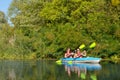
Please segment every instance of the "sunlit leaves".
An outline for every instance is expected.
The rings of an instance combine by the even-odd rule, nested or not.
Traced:
[[[112,4],[112,5],[117,6],[119,3],[120,5],[120,0],[111,0]]]
[[[59,18],[61,14],[57,9],[53,9],[55,8],[50,4],[46,5],[46,7],[40,12],[40,16],[48,20],[52,20],[50,21],[54,20],[52,21],[59,19]]]
[[[17,27],[32,27],[37,25],[41,25],[42,23],[41,18],[39,16],[39,12],[41,9],[43,5],[42,1],[36,0],[13,0],[9,8],[9,17],[10,17],[13,24]]]

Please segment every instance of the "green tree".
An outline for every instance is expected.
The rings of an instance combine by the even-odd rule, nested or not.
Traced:
[[[1,10],[0,13],[0,24],[3,23],[7,23],[5,16],[5,15]]]
[[[7,24],[6,16],[5,16],[4,12],[0,11],[0,27],[5,26],[3,25]]]

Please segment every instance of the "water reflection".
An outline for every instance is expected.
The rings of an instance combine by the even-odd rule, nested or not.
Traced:
[[[16,80],[16,75],[14,69],[12,69],[8,71],[8,76],[7,80]]]
[[[120,64],[103,63],[99,64],[88,64],[84,63],[74,64],[69,64],[65,63],[61,65],[56,64],[54,60],[45,60],[33,61],[35,60],[29,61],[12,61],[6,60],[8,61],[0,61],[0,80],[120,80],[120,75],[119,77],[120,71]]]
[[[70,76],[71,78],[72,74],[73,73],[77,74],[78,78],[86,79],[87,71],[92,71],[101,70],[101,68],[102,68],[100,64],[96,64],[84,63],[76,63],[72,64],[64,63],[63,64],[65,68],[66,73],[67,71],[68,76]],[[90,76],[92,80],[97,80],[95,75],[94,74]]]

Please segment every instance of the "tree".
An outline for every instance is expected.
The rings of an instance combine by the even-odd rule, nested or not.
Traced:
[[[7,24],[7,22],[4,12],[0,11],[0,27],[4,25],[2,24]]]
[[[41,0],[13,0],[9,8],[9,16],[11,20],[16,27],[29,27],[38,26],[42,24],[42,20],[39,16],[39,11],[42,9],[43,5],[43,1],[45,0],[41,1],[43,0],[39,1]]]

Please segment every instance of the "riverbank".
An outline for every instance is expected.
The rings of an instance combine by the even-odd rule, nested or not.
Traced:
[[[120,58],[116,59],[103,59],[102,58],[101,63],[104,62],[116,63],[120,63]]]
[[[55,58],[37,58],[36,56],[32,55],[33,56],[29,55],[30,56],[26,55],[25,56],[21,55],[11,55],[7,56],[9,55],[3,55],[5,56],[0,56],[0,60],[59,60]],[[104,58],[106,59],[102,59],[100,63],[104,63],[108,62],[113,63],[120,63],[120,58]]]

